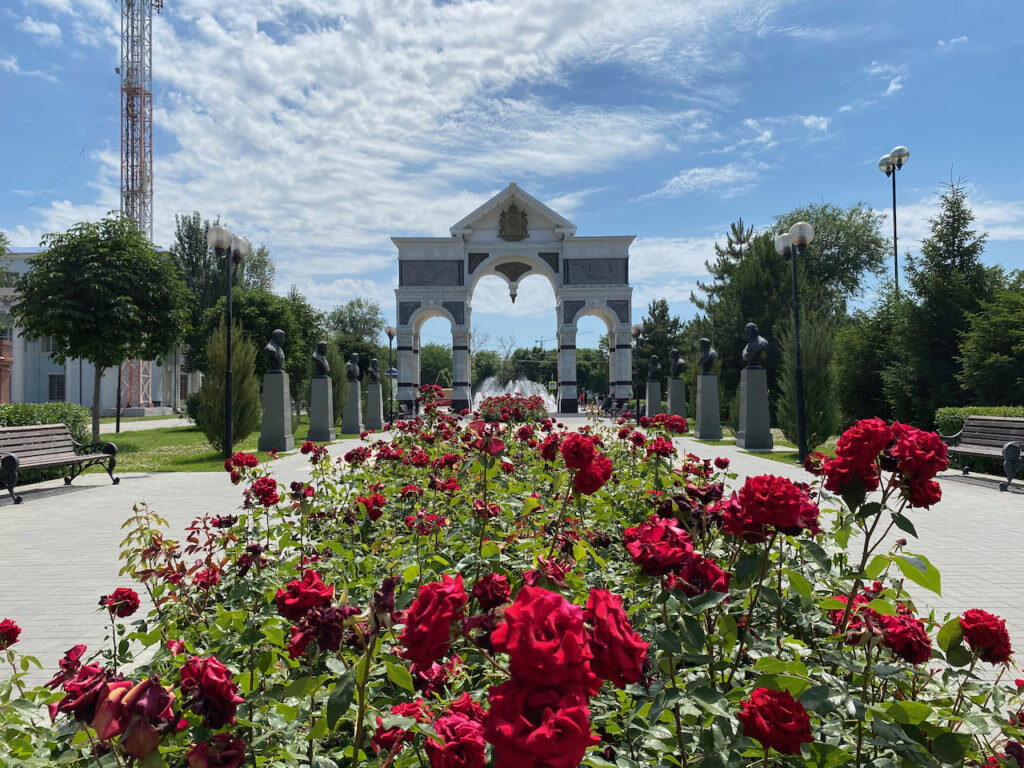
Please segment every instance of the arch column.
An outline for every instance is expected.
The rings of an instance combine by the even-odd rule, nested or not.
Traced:
[[[453,328],[452,335],[453,380],[452,385],[452,410],[456,413],[472,407],[471,380],[471,366],[469,340],[470,334],[468,328]]]
[[[576,345],[576,338],[577,330],[574,324],[560,327],[557,334],[558,348],[558,408],[560,413],[578,413],[576,370],[577,366]]]
[[[631,332],[630,325],[625,325],[617,325],[614,333],[615,347],[612,356],[612,365],[614,381],[614,389],[616,402],[621,404],[633,398],[633,384]]]
[[[416,389],[419,376],[418,363],[418,355],[414,354],[414,338],[419,334],[415,334],[411,328],[399,328],[397,336],[397,358],[398,378],[396,392],[396,398],[398,402],[406,405],[410,412],[414,411],[415,407]]]

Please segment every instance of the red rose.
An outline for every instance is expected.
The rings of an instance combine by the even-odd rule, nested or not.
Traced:
[[[540,448],[540,454],[545,461],[553,461],[558,451],[560,440],[558,434],[550,434],[543,441]]]
[[[825,463],[829,461],[829,457],[822,453],[818,452],[809,452],[805,458],[803,466],[806,471],[815,476],[821,476],[824,472]]]
[[[485,715],[485,710],[464,691],[460,696],[449,705],[448,712],[457,712],[481,723],[483,722]]]
[[[866,490],[877,490],[879,479],[878,455],[892,442],[892,431],[884,420],[876,417],[857,421],[837,441],[836,458],[825,462],[824,469],[827,490],[839,493],[856,478]]]
[[[738,496],[739,502],[745,516],[755,525],[773,525],[776,529],[789,533],[795,533],[807,528],[812,533],[820,532],[817,523],[818,509],[803,490],[788,479],[770,475],[748,477]]]
[[[741,703],[741,710],[737,716],[747,737],[757,740],[765,749],[772,748],[783,754],[800,754],[800,744],[814,741],[811,733],[809,717],[803,706],[786,691],[778,691],[761,688],[757,688],[752,692],[751,697]]]
[[[590,626],[589,645],[592,654],[591,669],[597,675],[608,680],[617,687],[624,688],[627,683],[636,683],[640,681],[649,646],[632,628],[622,605],[621,598],[606,590],[591,589],[584,612],[584,617]]]
[[[127,617],[135,613],[140,605],[139,595],[133,590],[129,588],[117,588],[114,592],[109,595],[102,598],[100,604],[106,606],[111,614],[121,618]]]
[[[576,768],[582,760],[587,748],[601,739],[591,733],[586,695],[579,689],[564,690],[554,687],[532,687],[514,679],[490,689],[488,696],[491,705],[484,720],[485,739],[494,746],[494,768]]]
[[[199,588],[208,591],[218,584],[220,580],[220,573],[216,569],[210,568],[197,571],[193,578],[193,584]]]
[[[21,632],[21,628],[11,619],[5,618],[0,623],[0,650],[5,650],[18,641],[18,638]]]
[[[972,651],[980,654],[981,660],[991,663],[1006,663],[1013,652],[1005,625],[1005,621],[994,615],[979,609],[972,609],[965,612],[960,618],[960,624],[965,638]]]
[[[250,489],[251,494],[256,497],[257,501],[265,507],[273,506],[279,502],[279,496],[277,490],[277,483],[272,477],[264,476],[259,478],[255,481]]]
[[[508,653],[510,658],[509,668],[513,677],[521,681],[539,685],[561,686],[567,684],[584,684],[591,687],[595,681],[586,664],[591,655],[584,633],[583,612],[580,607],[569,602],[559,594],[537,587],[523,586],[511,606],[506,609],[503,621],[490,637],[495,650]]]
[[[120,703],[127,721],[126,734],[120,743],[127,753],[140,759],[157,749],[161,736],[177,718],[171,709],[175,698],[169,687],[160,686],[158,678],[150,678],[134,686],[125,694]]]
[[[210,728],[217,729],[234,722],[237,705],[244,701],[238,694],[238,689],[226,667],[213,657],[205,658],[191,657],[181,669],[181,688],[192,712],[203,717],[203,726]]]
[[[308,570],[304,573],[302,581],[294,580],[277,591],[275,598],[278,611],[284,617],[292,621],[299,621],[311,607],[329,607],[334,594],[334,587],[324,585],[318,573],[312,570]]]
[[[928,508],[941,500],[941,486],[934,480],[923,480],[916,478],[910,478],[903,486],[910,506],[916,508]]]
[[[638,526],[625,529],[623,539],[625,546],[634,561],[641,566],[642,572],[648,575],[657,576],[680,569],[693,554],[693,544],[687,532],[679,527],[675,519],[661,518],[653,514],[649,519]]]
[[[454,579],[445,574],[442,581],[424,584],[420,588],[417,597],[410,606],[399,641],[404,647],[403,656],[418,665],[425,666],[446,655],[450,646],[451,623],[461,618],[468,598],[464,590],[462,574],[458,574]]]
[[[431,739],[425,740],[425,747],[432,768],[482,768],[485,762],[485,751],[486,747],[481,723],[463,714],[456,712],[449,712],[434,721],[434,730],[443,740],[443,744]]]
[[[597,453],[589,465],[584,469],[577,471],[573,478],[573,487],[576,494],[590,495],[600,490],[612,475],[613,467],[611,460],[602,453]]]
[[[582,470],[589,466],[595,455],[594,441],[591,437],[578,433],[571,433],[562,444],[560,448],[567,467],[573,469]]]
[[[947,446],[939,435],[896,422],[892,426],[892,432],[897,441],[890,451],[893,458],[897,460],[897,470],[905,476],[912,476],[920,480],[929,480],[948,467]]]
[[[215,734],[209,741],[196,744],[186,755],[189,768],[239,768],[244,763],[246,756],[246,744],[242,739],[234,738],[227,732]]]
[[[659,435],[647,446],[646,451],[647,456],[650,457],[652,454],[664,457],[670,457],[675,453],[675,449],[671,441]]]
[[[511,590],[507,577],[499,574],[489,573],[476,581],[471,592],[472,597],[476,598],[482,611],[486,611],[509,602]]]
[[[383,719],[379,715],[376,719],[377,729],[370,743],[377,752],[391,753],[397,745],[414,740],[414,732],[397,727],[385,730],[383,726]],[[429,722],[431,718],[430,710],[422,698],[418,698],[412,702],[393,705],[390,709],[391,714],[413,718],[418,722]]]
[[[719,470],[724,470],[728,468],[730,464],[730,459],[723,457],[716,457],[714,460],[714,464]]]
[[[97,663],[92,663],[78,668],[73,673],[67,673],[61,681],[65,695],[59,702],[49,705],[50,719],[55,719],[57,713],[68,714],[81,722],[91,722],[95,716],[96,708],[102,696],[106,696],[106,688],[110,675]]]
[[[83,644],[79,644],[66,651],[64,658],[59,661],[60,671],[52,679],[45,683],[46,687],[53,689],[60,686],[74,675],[81,666],[80,658],[85,653],[87,646]]]
[[[338,651],[345,632],[345,619],[356,614],[360,611],[352,606],[328,606],[327,608],[315,607],[308,610],[298,625],[291,628],[291,638],[289,644],[289,656],[294,659],[303,654],[307,645],[315,638],[321,650]]]
[[[919,664],[929,659],[931,654],[931,642],[925,630],[925,625],[921,620],[908,616],[877,616],[876,623],[881,625],[883,633],[883,644],[892,650],[899,657],[912,664]]]
[[[714,558],[706,558],[698,554],[695,554],[684,563],[677,575],[670,573],[666,576],[665,589],[678,589],[688,596],[693,597],[708,591],[727,593],[729,589],[730,575],[718,566]]]

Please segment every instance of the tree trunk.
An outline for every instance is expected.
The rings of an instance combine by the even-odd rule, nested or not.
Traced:
[[[99,442],[100,428],[101,383],[103,372],[103,368],[98,365],[94,365],[94,386],[92,410],[92,439],[94,443]]]

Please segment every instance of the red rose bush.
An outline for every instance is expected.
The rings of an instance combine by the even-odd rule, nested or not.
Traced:
[[[860,420],[840,437],[834,458],[814,454],[801,469],[734,479],[732,463],[686,437],[686,420],[674,417],[568,430],[525,398],[497,398],[465,420],[444,410],[437,386],[420,387],[424,414],[342,448],[308,442],[299,449],[308,469],[298,478],[252,454],[237,453],[225,462],[225,482],[237,485],[238,507],[197,517],[180,537],[144,505],[126,523],[124,584],[112,584],[99,609],[109,620],[108,642],[40,661],[50,682],[32,687],[33,661],[18,653],[34,630],[28,616],[0,619],[0,655],[11,681],[0,680],[0,764],[227,767],[277,765],[466,768],[572,768],[576,766],[797,766],[1012,765],[1024,751],[1024,684],[1013,686],[1013,642],[1004,620],[978,606],[946,618],[926,610],[927,594],[944,588],[936,567],[912,545],[915,519],[941,506],[940,472],[948,465],[945,446],[933,433],[879,419]]]

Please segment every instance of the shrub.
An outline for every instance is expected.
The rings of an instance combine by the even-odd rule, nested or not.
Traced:
[[[540,421],[548,416],[542,397],[536,395],[527,397],[516,394],[506,394],[484,398],[478,409],[481,416],[487,421],[514,423],[519,423]]]
[[[801,324],[801,353],[802,361],[805,428],[808,451],[824,443],[837,431],[839,420],[833,391],[830,367],[832,355],[834,330],[831,323],[819,316],[805,315]],[[777,423],[786,439],[796,445],[798,441],[796,394],[795,353],[792,321],[778,323],[777,334],[782,351],[782,370],[777,380],[778,392],[775,401]]]
[[[966,407],[946,407],[938,409],[935,414],[936,431],[942,435],[951,436],[961,431],[968,416],[974,415],[1024,418],[1024,406],[970,406]]]
[[[185,398],[186,417],[188,420],[201,429],[200,424],[201,398],[198,391],[193,391]]]
[[[233,373],[232,400],[232,441],[236,443],[243,440],[259,426],[261,415],[259,383],[255,374],[256,347],[243,335],[241,326],[236,320],[232,337],[232,369]],[[212,447],[219,451],[224,450],[226,347],[226,330],[223,322],[211,335],[206,348],[208,371],[204,376],[200,394],[201,402],[198,425]]]

